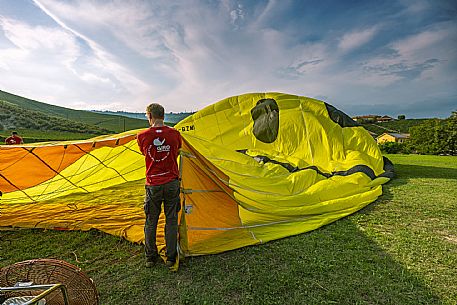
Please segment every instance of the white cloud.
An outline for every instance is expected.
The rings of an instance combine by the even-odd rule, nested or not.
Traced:
[[[456,31],[451,28],[443,28],[441,29],[428,30],[420,33],[395,42],[391,45],[392,49],[396,51],[402,58],[413,59],[424,54],[428,55],[432,55],[436,50],[431,51],[438,43],[442,42],[448,38],[452,38],[453,34],[455,39],[455,35]]]
[[[124,1],[104,2],[82,1],[74,3],[68,3],[49,0],[34,0],[38,5],[45,10],[56,19],[62,19],[61,23],[81,35],[87,40],[93,41],[99,32],[104,32],[108,39],[112,36],[126,46],[145,57],[152,58],[167,56],[168,52],[164,49],[163,40],[160,35],[159,31],[168,27],[163,18],[154,13],[160,9],[141,1]],[[77,30],[82,30],[86,33],[83,35]]]
[[[0,22],[0,27],[3,31],[5,38],[10,41],[13,47],[0,49],[0,70],[5,71],[0,84],[3,89],[14,93],[60,105],[67,105],[73,101],[77,101],[83,99],[95,101],[105,101],[113,98],[112,92],[115,91],[120,97],[125,96],[125,91],[94,54],[84,54],[82,49],[75,36],[66,30],[61,28],[38,26],[32,26],[26,23],[12,19],[2,18]]]
[[[66,79],[69,73],[68,68],[76,59],[79,55],[80,51],[74,37],[59,29],[39,26],[35,27],[12,19],[0,18],[0,26],[3,31],[6,38],[12,43],[14,47],[9,47],[4,49],[0,49],[0,66],[8,72],[2,78],[2,84],[4,88],[21,87],[25,84],[34,88],[34,84],[49,82],[49,86],[56,90],[56,84],[50,80]],[[23,88],[17,92],[25,92]],[[18,83],[20,79],[22,83]]]
[[[237,8],[230,11],[231,22],[235,27],[235,29],[238,29],[243,23],[245,18],[245,14],[243,10],[243,6],[240,4],[238,4]]]
[[[218,8],[204,6],[193,2],[181,8],[178,4],[172,12],[168,10],[158,2],[148,7],[136,6],[136,2],[117,2],[108,4],[81,1],[76,4],[64,3],[47,0],[40,0],[53,18],[89,43],[94,52],[109,68],[122,84],[129,88],[139,88],[119,76],[121,62],[138,61],[145,68],[153,65],[151,71],[160,75],[156,84],[143,77],[139,80],[145,83],[144,90],[136,90],[129,95],[136,100],[136,106],[140,111],[150,98],[164,104],[166,108],[172,111],[193,110],[199,109],[210,103],[231,95],[260,91],[280,91],[314,96],[321,95],[331,95],[337,88],[333,65],[338,62],[337,54],[333,54],[326,43],[310,43],[290,45],[294,37],[286,31],[280,31],[270,28],[270,23],[261,20],[268,20],[280,9],[284,9],[288,2],[269,1],[257,19],[243,25],[243,31],[232,31],[242,21],[246,21],[245,11],[236,1],[222,1]],[[124,45],[139,55],[123,59],[120,53],[124,52]],[[357,38],[356,32],[346,40],[347,45],[352,37]],[[157,54],[147,53],[148,49],[156,50]],[[150,18],[156,18],[146,27],[145,25]],[[141,39],[149,33],[154,33],[147,39]],[[112,37],[110,42],[99,37]],[[162,13],[152,16],[155,9]],[[137,77],[143,72],[136,70]],[[117,20],[128,20],[121,23]],[[358,37],[359,44],[363,39]],[[170,80],[164,83],[163,78]],[[117,49],[112,45],[122,47]]]
[[[404,37],[391,42],[386,45],[390,50],[389,54],[378,55],[359,63],[350,71],[340,74],[341,78],[345,75],[347,88],[351,88],[351,96],[361,104],[366,100],[374,104],[392,104],[392,109],[397,109],[402,105],[415,102],[426,103],[432,103],[436,100],[442,100],[444,96],[456,96],[455,85],[457,78],[455,71],[457,60],[457,52],[449,46],[450,41],[456,41],[457,35],[457,30],[452,23],[441,23],[416,34]],[[338,83],[344,85],[344,79]]]
[[[297,2],[273,0],[255,4],[233,0],[222,0],[218,2],[189,0],[125,1],[118,0],[108,1],[78,0],[73,1],[34,0],[37,6],[57,23],[58,27],[44,27],[9,19],[12,25],[2,25],[2,29],[10,27],[8,39],[16,46],[0,49],[0,71],[9,71],[0,81],[2,89],[48,102],[90,109],[112,109],[142,111],[147,103],[154,101],[162,103],[168,111],[196,110],[225,97],[249,92],[278,91],[309,96],[326,96],[331,104],[349,100],[371,98],[386,87],[393,88],[397,82],[404,80],[407,73],[412,74],[424,70],[414,81],[442,79],[451,72],[444,70],[446,61],[455,63],[455,53],[446,45],[456,37],[450,30],[451,26],[429,28],[422,33],[393,41],[381,30],[389,27],[388,20],[368,28],[349,29],[335,44],[334,34],[324,25],[311,25],[312,20],[283,20],[290,15]],[[361,56],[356,58],[352,54],[379,38],[386,40],[385,46],[374,51],[375,56],[361,52]],[[316,29],[312,42],[298,32],[309,33]],[[386,49],[391,50],[389,55],[379,55]],[[42,42],[49,40],[49,46]],[[47,39],[36,39],[41,36]]]
[[[377,27],[373,27],[371,28],[362,30],[354,31],[350,33],[344,34],[340,41],[338,45],[339,49],[343,52],[347,52],[358,48],[372,40],[377,31]]]
[[[29,26],[28,24],[5,18],[0,18],[0,26],[3,30],[5,36],[11,43],[15,45],[18,50],[22,50],[22,52],[16,53],[23,58],[24,53],[33,56],[32,52],[40,52],[45,53],[42,55],[50,54],[54,57],[58,57],[64,64],[69,64],[75,60],[78,56],[80,51],[78,46],[73,36],[59,29],[39,26],[35,27]],[[12,53],[10,48],[9,52],[10,56],[15,57],[14,53]],[[2,59],[7,63],[6,57]]]
[[[243,31],[232,31],[234,26],[246,20],[244,8],[235,1],[223,1],[218,8],[192,3],[181,7],[178,3],[172,11],[158,1],[153,4],[141,2],[95,2],[91,1],[61,2],[46,0],[36,0],[37,5],[58,23],[64,30],[87,43],[92,53],[89,60],[86,54],[78,59],[78,63],[69,67],[70,71],[89,86],[97,82],[100,90],[93,100],[84,98],[86,104],[96,104],[104,95],[107,103],[112,96],[120,96],[129,101],[127,106],[140,110],[152,99],[159,101],[172,111],[195,109],[230,95],[256,91],[288,91],[293,93],[296,85],[285,79],[278,79],[276,72],[279,68],[290,66],[301,76],[309,79],[300,89],[316,95],[321,94],[322,83],[313,81],[316,76],[310,73],[320,71],[331,61],[323,59],[325,46],[309,44],[290,47],[290,37],[287,33],[277,31],[254,22],[247,24]],[[276,4],[272,0],[262,15],[264,19]],[[310,62],[305,67],[304,62]],[[303,79],[295,81],[300,83]]]
[[[90,74],[92,79],[98,80],[107,83],[109,79],[113,79],[115,84],[117,92],[124,92],[124,96],[119,98],[124,101],[128,99],[130,109],[133,109],[143,102],[145,95],[150,95],[153,86],[140,79],[130,69],[127,65],[123,64],[117,56],[112,53],[110,49],[104,47],[97,42],[86,35],[66,24],[66,17],[70,20],[77,20],[82,25],[97,27],[97,23],[103,25],[107,23],[110,15],[111,7],[95,6],[90,5],[93,2],[87,2],[80,1],[73,5],[61,2],[44,0],[43,1],[33,0],[39,7],[63,28],[84,41],[89,47],[92,54],[88,61],[92,64],[82,68],[92,69],[92,72],[84,72],[79,73],[77,68],[72,69],[72,72],[80,77],[81,79],[86,81]],[[138,8],[137,15],[141,16],[142,9]],[[108,91],[105,95],[110,98],[112,96]]]
[[[389,48],[394,52],[392,54],[375,57],[364,63],[364,69],[372,73],[384,76],[395,75],[401,79],[399,75],[414,71],[415,69],[422,70],[415,78],[417,81],[430,80],[442,81],[446,79],[449,74],[445,69],[445,63],[451,62],[455,62],[457,58],[457,52],[453,51],[447,47],[449,41],[457,40],[457,31],[452,24],[442,24],[435,28],[427,30],[393,42],[389,44]]]

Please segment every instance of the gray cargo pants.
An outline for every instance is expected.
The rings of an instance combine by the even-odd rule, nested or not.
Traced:
[[[178,213],[180,209],[180,185],[177,179],[162,185],[153,186],[145,185],[146,191],[144,207],[146,218],[144,229],[145,239],[145,244],[146,260],[154,260],[158,255],[156,243],[156,237],[157,225],[161,210],[162,201],[164,204],[164,210],[166,221],[165,230],[166,252],[167,259],[170,261],[175,261],[177,256],[177,244],[178,222]]]

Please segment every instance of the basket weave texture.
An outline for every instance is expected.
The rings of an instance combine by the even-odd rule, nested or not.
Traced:
[[[69,301],[70,305],[97,305],[99,301],[97,290],[92,280],[76,266],[61,260],[51,259],[34,259],[13,264],[0,269],[0,287],[10,287],[14,286],[19,282],[31,282],[35,285],[50,284],[55,284],[59,283],[65,285],[67,289]],[[65,305],[61,291],[58,289],[45,297],[47,305]],[[31,295],[38,295],[43,291],[27,291],[23,292],[6,293],[8,297]]]

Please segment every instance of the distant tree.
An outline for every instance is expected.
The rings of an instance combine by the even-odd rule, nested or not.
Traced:
[[[457,155],[457,111],[453,111],[450,117],[449,118],[445,120],[445,125],[446,135],[444,140],[446,144],[446,149],[445,153],[453,155]]]
[[[406,118],[406,116],[404,115],[398,115],[397,119],[398,117],[398,120],[405,120]]]
[[[436,119],[426,121],[419,125],[410,128],[410,140],[408,144],[409,148],[412,150],[422,154],[444,154],[457,155],[457,115],[453,114],[448,118],[444,120]]]
[[[438,154],[441,150],[439,138],[440,133],[442,133],[443,129],[443,124],[441,120],[437,119],[432,119],[434,120],[429,120],[419,125],[410,128],[410,138],[409,142],[410,148],[418,153],[423,154]]]

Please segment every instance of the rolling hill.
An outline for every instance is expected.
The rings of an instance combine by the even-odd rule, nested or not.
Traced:
[[[144,120],[115,115],[104,114],[81,110],[76,110],[58,106],[52,105],[29,99],[6,92],[0,90],[0,100],[10,103],[29,111],[36,111],[42,113],[51,117],[55,117],[82,123],[87,125],[91,125],[91,128],[95,130],[98,128],[104,129],[116,133],[128,130],[143,128],[147,127],[147,122]],[[19,129],[23,126],[18,126],[17,129]]]
[[[170,125],[174,125],[188,116],[189,116],[196,112],[182,112],[180,113],[165,113],[165,117],[164,119],[165,123],[169,123]],[[126,112],[122,111],[112,112],[114,111],[91,111],[98,113],[115,115],[146,120],[145,113]]]
[[[361,126],[370,131],[374,133],[378,136],[386,132],[405,133],[409,133],[409,128],[421,124],[430,119],[405,119],[403,120],[396,120],[387,122],[367,123],[362,123]]]
[[[56,116],[52,116],[40,111],[30,110],[5,101],[0,101],[0,130],[32,129],[31,130],[68,132],[94,134],[106,134],[113,131],[93,125],[90,125],[72,120],[67,119]]]

